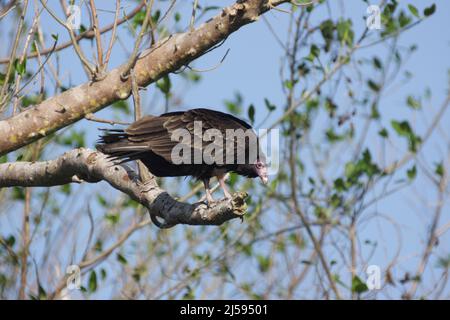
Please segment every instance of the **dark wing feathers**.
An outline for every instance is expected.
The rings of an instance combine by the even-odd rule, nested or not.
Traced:
[[[135,122],[124,130],[107,130],[107,133],[100,138],[100,144],[96,147],[101,151],[117,158],[128,158],[131,160],[138,158],[143,153],[150,151],[163,158],[170,163],[172,150],[179,142],[170,140],[172,135],[177,129],[187,129],[193,136],[195,121],[201,121],[202,125],[202,134],[207,130],[213,128],[220,130],[225,138],[226,129],[251,129],[250,125],[234,116],[217,111],[206,109],[193,109],[185,112],[172,112],[163,114],[159,117],[153,116],[146,116]],[[214,142],[204,142],[203,147],[207,145]]]

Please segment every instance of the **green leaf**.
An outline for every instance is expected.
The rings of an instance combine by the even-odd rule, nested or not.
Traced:
[[[391,120],[391,124],[394,129],[399,135],[407,138],[409,143],[409,150],[413,152],[417,152],[417,145],[421,143],[422,140],[419,136],[415,135],[408,122],[407,121],[403,121],[399,122],[400,121]]]
[[[310,50],[310,54],[316,58],[318,58],[320,54],[320,49],[314,44],[312,44]]]
[[[375,67],[376,68],[381,70],[382,69],[383,69],[382,63],[380,59],[378,57],[374,57],[373,59],[373,63]]]
[[[185,300],[193,300],[195,299],[195,295],[194,292],[190,286],[186,286],[186,292],[183,294],[182,299]]]
[[[225,100],[225,105],[228,111],[234,114],[236,114],[238,115],[242,113],[242,107],[243,99],[242,95],[238,92],[236,92],[233,100]]]
[[[293,85],[292,81],[286,80],[284,81],[284,85],[287,89],[291,90],[292,89],[294,84]]]
[[[42,99],[41,96],[37,95],[27,95],[25,96],[24,96],[21,102],[23,108],[29,107],[29,106],[38,104],[41,100]]]
[[[95,292],[97,289],[97,276],[95,270],[92,270],[89,277],[88,288],[90,292]]]
[[[329,219],[331,214],[331,208],[326,208],[318,206],[314,208],[314,212],[315,216],[319,219]]]
[[[100,194],[98,194],[97,197],[97,199],[100,205],[104,207],[107,207],[108,203],[106,199]]]
[[[386,138],[388,137],[388,130],[387,132],[386,128],[382,128],[378,133],[381,137]]]
[[[444,175],[444,170],[443,163],[441,162],[436,164],[435,172],[438,176],[443,177]]]
[[[12,235],[8,236],[10,237],[4,239],[4,242],[11,248],[13,247],[16,241],[15,237]]]
[[[334,36],[334,32],[335,28],[334,24],[332,20],[328,19],[328,20],[323,21],[320,26],[320,30],[325,42],[325,50],[327,53],[330,49]]]
[[[291,233],[288,237],[289,241],[293,244],[300,248],[304,248],[305,246],[305,242],[301,235],[298,233]]]
[[[62,137],[58,137],[57,139],[58,143],[63,144],[61,145],[71,146],[75,148],[85,147],[85,132],[83,131],[79,131],[73,130],[68,134]]]
[[[404,121],[400,122],[393,120],[392,119],[391,124],[393,128],[399,135],[404,136],[408,135],[411,131],[411,129],[408,122]]]
[[[341,197],[336,194],[333,194],[330,199],[330,205],[331,205],[333,209],[337,208],[341,206],[343,201]]]
[[[399,15],[398,20],[400,27],[402,28],[410,24],[411,20],[411,18],[402,11],[401,11]]]
[[[308,112],[312,110],[317,109],[319,107],[320,103],[318,99],[308,99],[306,102],[306,109]]]
[[[168,75],[165,75],[162,79],[158,80],[156,84],[157,88],[159,88],[166,96],[169,95],[171,87],[171,83],[170,78]]]
[[[132,26],[135,30],[138,26],[142,25],[145,17],[145,10],[142,10],[136,14],[133,19],[132,24]]]
[[[126,263],[127,265],[127,261],[126,259],[122,254],[118,253],[117,255],[117,259],[120,263],[125,265]]]
[[[438,265],[438,267],[445,269],[449,269],[450,267],[450,254],[446,256],[448,257],[439,257],[437,265]]]
[[[430,16],[434,14],[436,9],[436,5],[434,4],[429,7],[424,9],[424,14],[426,17]]]
[[[408,96],[407,99],[407,105],[413,109],[419,109],[421,108],[421,104],[420,100],[417,99],[412,96]]]
[[[201,79],[201,75],[199,73],[192,71],[191,71],[187,73],[187,78],[192,81],[195,82],[199,82]],[[186,73],[182,73],[183,76]]]
[[[83,24],[80,25],[79,34],[82,34],[86,32],[87,30],[86,26]]]
[[[27,63],[26,57],[20,64],[20,60],[17,58],[16,57],[13,64],[14,68],[19,75],[23,76],[25,74],[26,70],[26,61]]]
[[[275,110],[276,108],[276,106],[270,103],[270,102],[266,97],[264,100],[266,108],[267,108],[269,112],[271,112]]]
[[[355,275],[352,279],[352,292],[360,294],[361,293],[362,293],[369,290],[367,286],[359,277]]]
[[[107,273],[105,269],[102,268],[100,271],[101,279],[103,280],[107,277]]]
[[[379,84],[376,83],[372,80],[368,80],[368,82],[367,83],[370,89],[376,92],[379,92],[380,91],[380,87]]]
[[[240,242],[237,244],[237,248],[240,252],[241,251],[247,256],[251,256],[253,252],[252,251],[252,246],[248,244],[244,244]]]
[[[46,300],[47,298],[47,292],[45,292],[45,290],[39,282],[38,287],[38,294],[39,300]]]
[[[330,128],[325,132],[327,140],[332,143],[336,142],[341,141],[345,138],[343,137],[345,136],[337,134],[332,128]]]
[[[353,162],[348,162],[345,166],[345,176],[349,179],[353,177],[357,171],[356,166]]]
[[[333,274],[332,277],[333,281],[339,284],[344,287],[347,287],[345,283],[341,280],[339,274]]]
[[[120,220],[120,214],[118,213],[114,213],[116,214],[107,214],[105,215],[105,219],[111,223],[111,225],[116,225]]]
[[[66,184],[61,186],[61,190],[64,194],[69,195],[71,191],[71,186],[70,184]]]
[[[264,273],[268,271],[271,265],[271,261],[270,257],[266,257],[261,255],[258,255],[257,257],[259,268],[260,271]]]
[[[297,69],[300,77],[303,77],[310,73],[310,68],[308,66],[305,62],[303,62],[298,65]]]
[[[59,35],[57,34],[51,34],[51,37],[56,41],[58,41]]]
[[[352,29],[352,22],[349,18],[348,20],[340,20],[337,24],[336,26],[338,38],[339,41],[346,44],[350,46],[353,44],[354,36],[354,32]]]
[[[407,170],[407,176],[410,181],[414,180],[417,174],[417,170],[415,164],[413,167]]]
[[[415,17],[420,18],[418,11],[418,9],[414,6],[410,4],[408,6],[409,11],[415,16]]]
[[[345,174],[347,181],[345,185],[347,188],[353,185],[358,183],[360,177],[364,175],[370,178],[377,174],[380,174],[381,170],[376,163],[372,162],[371,152],[367,149],[363,153],[363,157],[355,163],[354,161],[348,162],[345,166]]]
[[[160,10],[156,10],[156,12],[152,15],[151,19],[152,17],[152,20],[153,24],[157,24],[161,15],[161,11]]]
[[[339,178],[334,181],[334,185],[335,189],[339,192],[345,191],[347,189],[344,181],[342,178]]]
[[[379,119],[380,117],[380,115],[377,103],[374,101],[371,105],[371,112],[370,117],[373,119]]]
[[[253,104],[251,104],[248,109],[248,116],[250,120],[250,121],[253,125],[255,118],[254,120],[255,112],[255,108]]]
[[[112,104],[112,108],[116,110],[120,111],[128,115],[131,113],[130,110],[128,103],[124,100],[118,100]]]
[[[336,111],[338,108],[338,107],[334,101],[330,98],[327,98],[325,102],[324,106],[327,112],[329,113],[330,117],[332,117],[334,116]]]
[[[13,187],[12,192],[12,199],[15,200],[24,200],[25,198],[25,193],[23,188],[19,187]]]

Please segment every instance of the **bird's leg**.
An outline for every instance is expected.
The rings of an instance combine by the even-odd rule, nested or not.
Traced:
[[[213,202],[214,202],[214,200],[211,193],[209,186],[209,178],[205,179],[203,181],[206,193],[206,199],[208,203],[209,204]]]
[[[217,176],[217,177],[219,184],[223,191],[225,198],[230,199],[232,198],[232,196],[228,190],[225,183],[225,175],[219,175],[221,176]]]

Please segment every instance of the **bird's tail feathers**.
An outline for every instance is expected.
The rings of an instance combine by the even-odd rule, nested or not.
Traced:
[[[108,155],[112,160],[121,160],[120,163],[129,161],[134,160],[139,157],[140,154],[149,150],[147,146],[142,143],[138,143],[132,142],[127,139],[127,134],[123,130],[117,129],[99,129],[106,132],[100,137],[96,146],[96,149],[103,153]]]

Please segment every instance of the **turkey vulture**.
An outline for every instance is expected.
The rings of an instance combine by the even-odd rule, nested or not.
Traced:
[[[123,162],[140,159],[153,175],[160,177],[192,176],[204,182],[208,204],[214,201],[209,188],[210,178],[216,176],[226,198],[232,198],[225,185],[224,177],[227,172],[233,172],[251,178],[260,177],[264,184],[268,182],[266,161],[264,155],[260,149],[258,137],[249,124],[242,120],[229,114],[202,108],[185,111],[165,113],[159,116],[146,116],[133,123],[124,130],[111,129],[106,131],[100,138],[97,149],[114,159]]]

